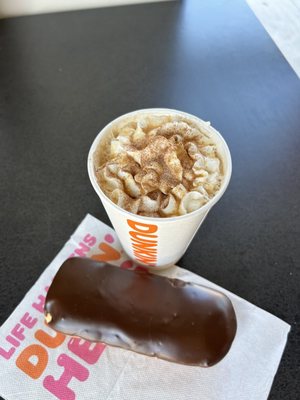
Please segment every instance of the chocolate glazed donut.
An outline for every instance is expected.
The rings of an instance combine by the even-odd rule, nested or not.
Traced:
[[[62,264],[49,289],[45,304],[45,318],[50,327],[65,334],[76,336],[92,341],[99,341],[109,345],[116,346],[149,356],[155,356],[165,360],[188,365],[207,367],[214,365],[226,355],[230,348],[236,333],[237,325],[235,313],[230,300],[224,294],[209,288],[140,271],[125,270],[103,263],[81,258],[70,258]]]

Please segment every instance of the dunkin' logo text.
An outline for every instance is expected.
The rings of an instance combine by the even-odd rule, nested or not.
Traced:
[[[47,324],[42,324],[46,294],[49,286],[43,288],[41,292],[36,294],[32,302],[28,304],[28,309],[23,311],[20,317],[6,334],[0,334],[0,358],[14,364],[29,379],[37,381],[45,390],[59,400],[74,400],[80,398],[72,384],[74,380],[82,383],[87,381],[92,371],[91,366],[99,362],[106,346],[101,343],[93,343],[79,338],[69,337],[53,330]],[[121,259],[121,253],[113,247],[116,238],[111,234],[106,234],[101,242],[97,244],[97,238],[88,232],[78,244],[69,257],[79,256],[84,257],[95,251],[91,258],[101,262],[117,261]],[[124,260],[119,267],[125,269],[131,269],[134,265],[131,260]],[[54,363],[60,367],[53,372]],[[54,350],[57,354],[54,360],[52,354]]]
[[[137,260],[146,264],[154,266],[157,261],[157,234],[155,234],[158,229],[157,225],[137,222],[128,219],[127,222],[129,226],[132,230],[129,231],[132,247],[134,255]]]

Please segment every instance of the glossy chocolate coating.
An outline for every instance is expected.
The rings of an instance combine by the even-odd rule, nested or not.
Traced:
[[[97,341],[174,362],[205,367],[214,365],[222,359],[229,350],[235,335],[237,326],[235,313],[229,298],[217,291],[201,286],[140,271],[123,270],[117,267],[83,258],[71,258],[64,262],[54,279],[46,297],[45,314],[50,319],[49,326],[58,331],[71,335],[78,336],[91,341]]]

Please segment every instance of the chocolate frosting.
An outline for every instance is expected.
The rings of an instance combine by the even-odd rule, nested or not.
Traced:
[[[66,334],[76,336],[92,341],[97,341],[174,362],[205,367],[212,366],[221,360],[229,350],[235,335],[237,326],[235,313],[230,300],[224,294],[209,288],[140,271],[126,270],[106,264],[83,258],[70,258],[62,264],[49,289],[45,304],[45,318],[51,328]]]

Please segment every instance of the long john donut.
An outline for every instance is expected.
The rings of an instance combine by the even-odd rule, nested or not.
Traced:
[[[56,275],[48,292],[45,304],[45,318],[50,327],[65,334],[76,336],[92,341],[98,341],[147,355],[182,364],[209,367],[220,361],[228,352],[236,333],[237,325],[235,313],[229,298],[222,293],[209,288],[140,271],[124,270],[105,263],[101,263],[85,258],[71,258],[64,262]]]

